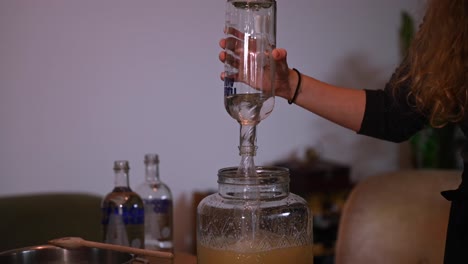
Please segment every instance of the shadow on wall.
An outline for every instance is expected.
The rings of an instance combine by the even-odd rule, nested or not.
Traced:
[[[394,169],[398,166],[398,145],[394,143],[384,141],[361,135],[354,135],[354,132],[348,130],[344,132],[338,131],[329,124],[327,129],[327,125],[321,127],[325,132],[319,140],[328,146],[332,145],[337,151],[335,154],[327,150],[331,157],[342,154],[344,148],[348,148],[345,152],[350,153],[348,162],[352,167],[352,180],[358,181],[370,175]],[[355,52],[336,63],[337,67],[334,73],[328,78],[329,82],[335,85],[359,89],[365,89],[374,90],[383,89],[390,78],[393,71],[389,73],[381,66],[376,65],[372,63],[367,54],[360,52]],[[350,140],[343,139],[343,133],[352,133],[346,137]],[[338,146],[337,142],[343,143]]]
[[[382,89],[390,78],[390,75],[382,68],[373,64],[365,53],[356,52],[345,57],[336,64],[337,66],[335,73],[331,75],[328,79],[335,85],[360,89],[369,89],[373,90]]]

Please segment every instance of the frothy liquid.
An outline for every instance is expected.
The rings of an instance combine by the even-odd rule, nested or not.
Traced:
[[[197,251],[198,264],[272,264],[283,264],[287,263],[302,264],[313,264],[313,252],[312,245],[306,246],[291,247],[255,252],[239,252],[228,250],[222,250],[209,248],[198,244]]]

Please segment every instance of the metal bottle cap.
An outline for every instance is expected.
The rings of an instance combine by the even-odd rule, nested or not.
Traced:
[[[130,169],[129,164],[130,163],[126,160],[118,160],[114,162],[114,170],[123,170],[128,171]]]
[[[158,154],[157,154],[149,153],[151,154],[146,154],[144,158],[144,163],[147,164],[158,164],[159,162],[159,158]]]

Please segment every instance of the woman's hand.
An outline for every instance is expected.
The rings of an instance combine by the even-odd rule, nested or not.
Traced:
[[[244,35],[236,30],[230,30],[231,36],[220,40],[219,45],[224,50],[219,53],[219,58],[221,62],[226,63],[232,67],[239,69],[241,73],[244,66],[251,67],[257,59],[258,54],[254,51],[258,45],[255,39],[250,39],[248,44],[250,52],[247,58],[248,62],[244,64],[244,57],[237,54],[243,54],[243,49],[244,45],[243,43]],[[287,54],[286,50],[277,48],[272,50],[271,55],[275,64],[275,81],[274,79],[275,94],[286,99],[290,99],[293,92],[290,85],[290,71],[287,62]],[[270,87],[271,83],[270,77],[270,67],[266,67],[263,72],[264,76],[260,79],[264,81],[262,84],[258,84],[251,82],[248,77],[242,77],[241,81],[255,88],[266,87]],[[233,78],[239,81],[240,76],[229,76],[229,78]],[[224,71],[220,76],[223,81],[226,76]],[[270,54],[266,54],[266,56],[270,56]]]

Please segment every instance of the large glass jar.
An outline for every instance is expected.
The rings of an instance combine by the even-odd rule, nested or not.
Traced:
[[[270,264],[281,263],[309,264],[313,263],[312,241],[312,214],[305,200],[298,196],[289,192],[289,170],[281,167],[256,167],[257,176],[253,177],[246,177],[237,173],[237,167],[221,168],[218,173],[218,180],[219,188],[218,192],[203,199],[197,207],[197,252],[198,264],[226,264],[237,263],[248,264],[253,263],[257,264],[264,263]]]

